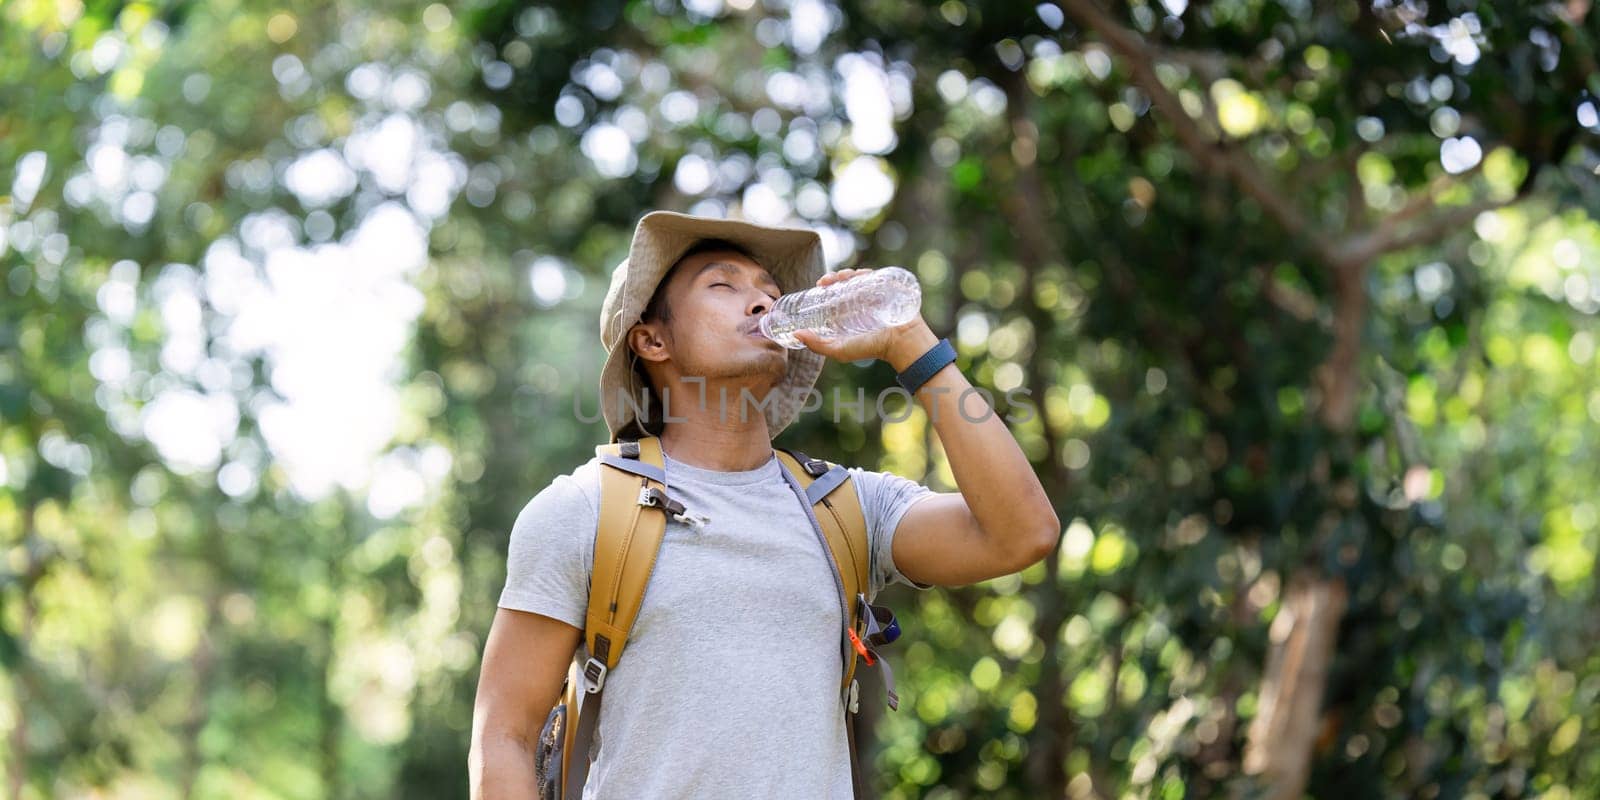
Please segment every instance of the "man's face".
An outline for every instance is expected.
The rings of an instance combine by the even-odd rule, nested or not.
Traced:
[[[782,293],[774,278],[754,260],[733,251],[707,251],[685,258],[669,273],[665,290],[670,313],[667,322],[656,320],[637,325],[629,340],[642,359],[664,366],[669,360],[679,376],[698,376],[708,378],[766,378],[751,381],[757,387],[776,385],[787,369],[787,349],[761,334],[755,324]],[[650,338],[639,329],[648,327],[660,346],[652,348]]]

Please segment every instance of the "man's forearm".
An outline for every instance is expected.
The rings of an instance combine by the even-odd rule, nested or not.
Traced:
[[[533,754],[528,743],[514,736],[486,734],[481,741],[475,743],[469,754],[470,797],[474,800],[522,799],[537,796]]]
[[[982,530],[998,547],[1018,552],[1032,552],[1041,546],[1039,539],[1047,539],[1045,546],[1053,545],[1059,530],[1058,518],[1032,466],[1000,416],[962,374],[953,362],[935,374],[917,391],[916,398],[927,411],[944,450],[960,492]],[[890,348],[886,358],[897,372],[904,370],[940,340],[925,323],[907,330]]]

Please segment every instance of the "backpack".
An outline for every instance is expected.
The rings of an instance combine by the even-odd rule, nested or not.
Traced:
[[[669,516],[696,527],[707,521],[666,494],[662,448],[657,436],[596,446],[601,465],[601,495],[584,635],[590,657],[583,660],[583,648],[576,651],[563,686],[561,698],[548,714],[534,754],[540,800],[579,800],[589,769],[589,748],[597,726],[606,677],[619,661],[643,597]],[[896,640],[900,630],[891,611],[868,604],[865,594],[870,562],[866,524],[855,489],[844,467],[791,450],[774,448],[786,478],[810,518],[820,544],[829,554],[841,606],[841,657],[843,664],[840,700],[844,707],[854,795],[863,798],[866,786],[859,766],[853,722],[859,707],[859,684],[854,673],[859,659],[883,669],[889,707],[898,709],[892,672],[875,649]]]

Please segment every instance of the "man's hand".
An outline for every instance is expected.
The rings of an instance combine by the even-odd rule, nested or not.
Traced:
[[[915,318],[903,324],[880,330],[846,337],[826,338],[808,330],[796,331],[795,337],[810,350],[826,357],[840,361],[854,361],[873,359],[889,361],[899,372],[939,341],[919,313]],[[816,282],[818,287],[826,286],[870,273],[873,269],[859,268],[827,273]]]

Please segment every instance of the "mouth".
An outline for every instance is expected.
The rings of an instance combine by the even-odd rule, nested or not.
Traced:
[[[752,324],[741,326],[741,330],[747,337],[757,339],[766,344],[770,344],[779,347],[779,343],[768,337],[760,330],[759,318]]]

